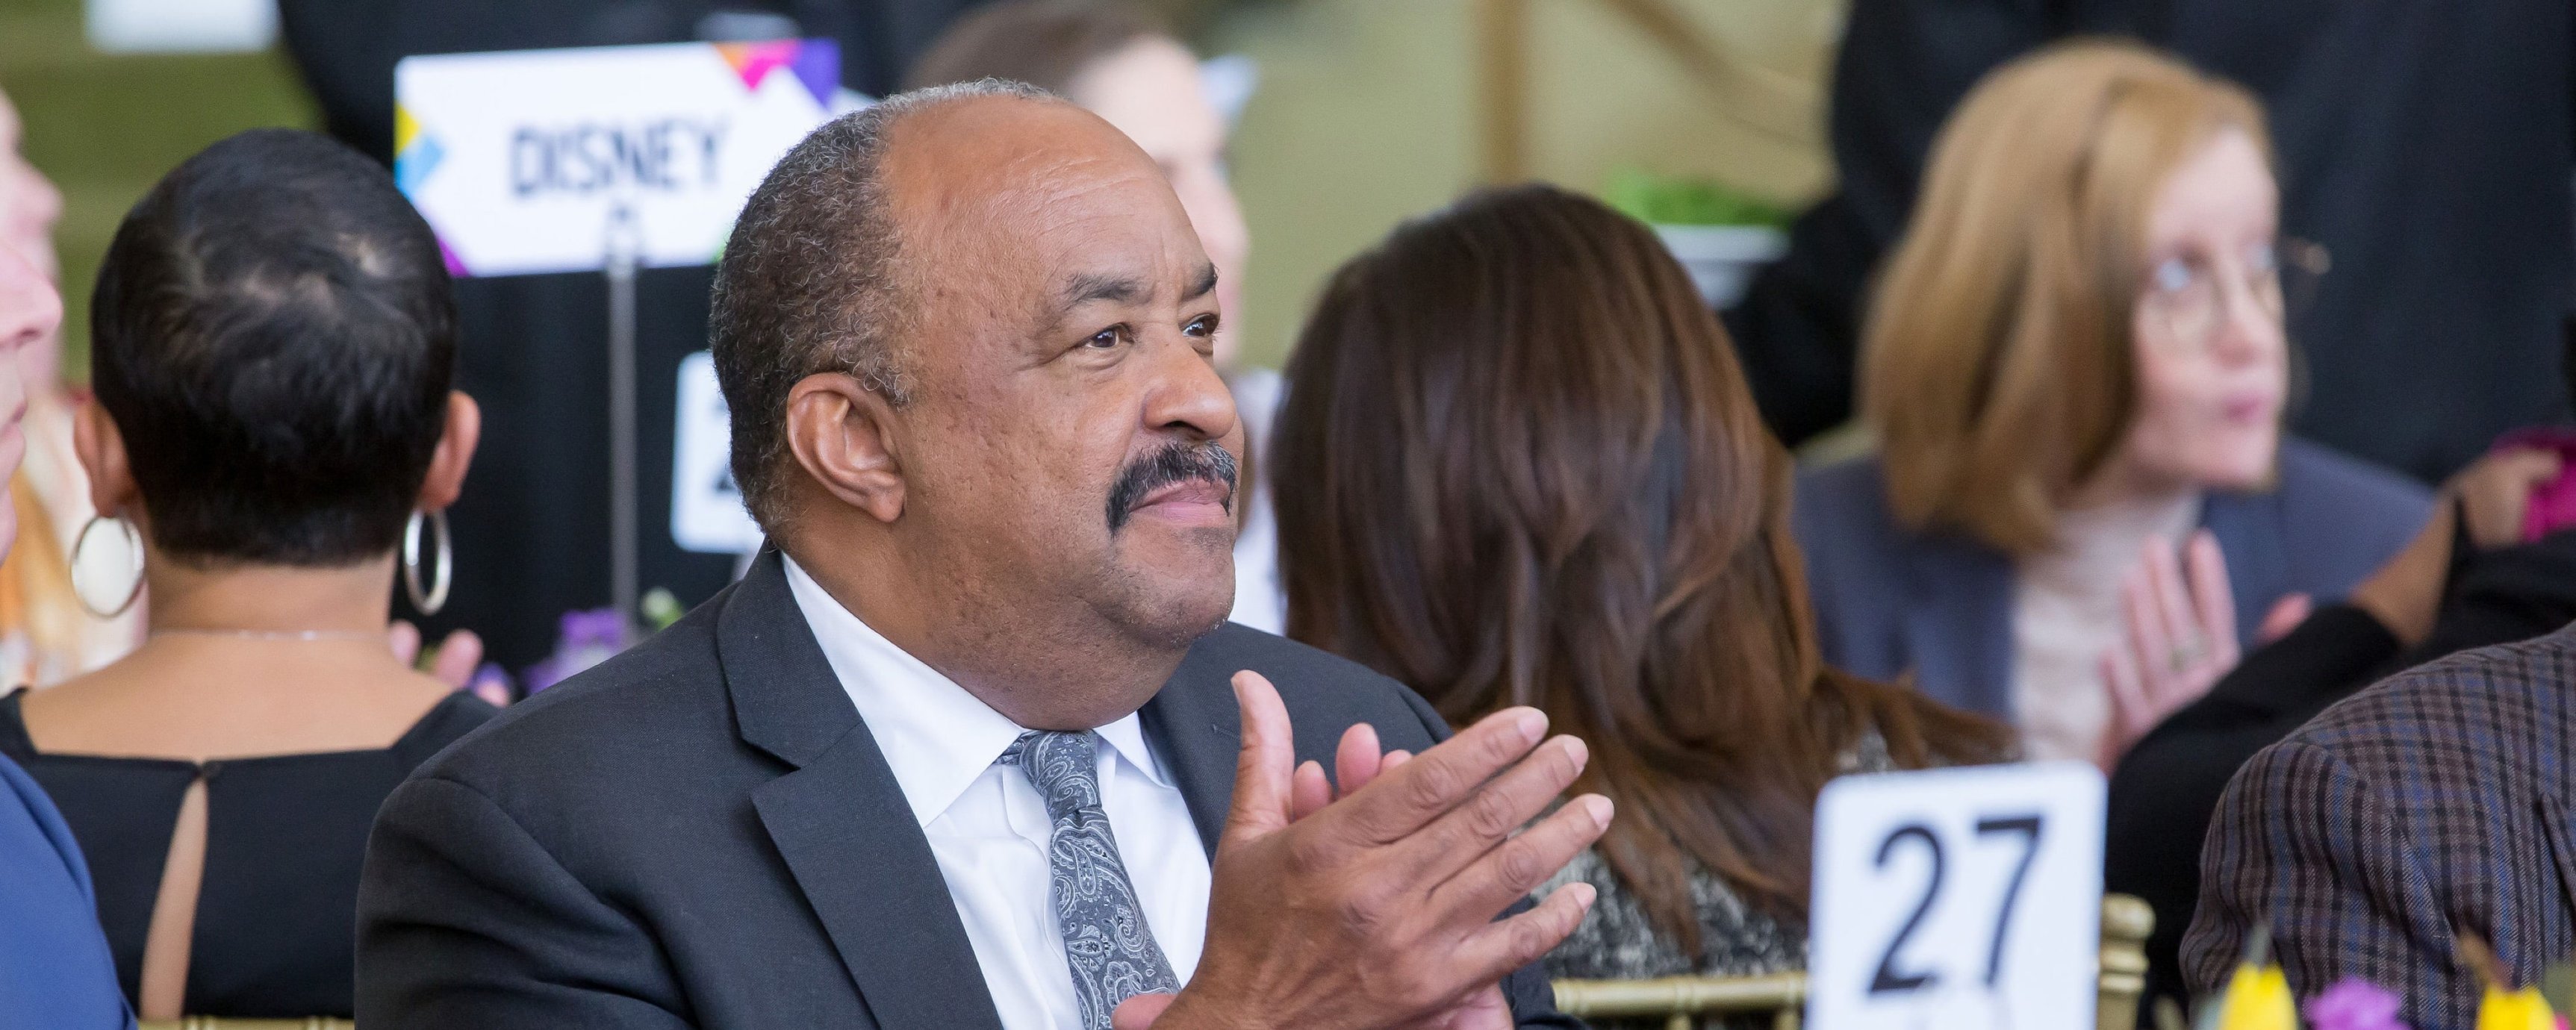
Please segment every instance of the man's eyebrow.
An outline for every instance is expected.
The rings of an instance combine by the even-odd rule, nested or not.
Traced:
[[[1192,300],[1208,295],[1218,284],[1218,271],[1212,263],[1202,265],[1191,287],[1183,296],[1183,300]]]
[[[1139,303],[1151,297],[1151,288],[1139,279],[1114,274],[1094,273],[1076,273],[1059,292],[1055,313],[1060,318],[1081,306],[1098,300],[1127,304]]]

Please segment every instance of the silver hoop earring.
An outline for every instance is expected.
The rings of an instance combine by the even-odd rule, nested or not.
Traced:
[[[138,531],[128,521],[102,514],[95,514],[85,523],[76,535],[69,562],[74,572],[73,593],[78,604],[92,616],[102,620],[115,619],[131,609],[138,599],[145,580],[142,542]],[[133,559],[132,583],[114,609],[102,610],[80,586],[77,571],[81,566],[80,558],[91,532],[103,522],[112,523],[121,530]]]
[[[407,594],[415,609],[424,617],[438,614],[447,599],[452,578],[452,553],[451,538],[443,511],[425,513],[415,509],[406,525],[402,551],[402,571]],[[435,566],[430,587],[424,592],[421,555],[421,540],[424,521],[434,529],[436,540]]]

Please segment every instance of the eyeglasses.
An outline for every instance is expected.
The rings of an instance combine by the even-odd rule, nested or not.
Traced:
[[[2206,348],[2227,321],[2230,291],[2225,286],[2231,277],[2241,283],[2244,299],[2254,310],[2278,325],[2312,301],[2318,281],[2331,267],[2331,254],[2320,244],[2288,237],[2251,245],[2233,262],[2216,261],[2203,252],[2165,258],[2152,268],[2139,300],[2150,316],[2161,320],[2175,342],[2197,348]]]

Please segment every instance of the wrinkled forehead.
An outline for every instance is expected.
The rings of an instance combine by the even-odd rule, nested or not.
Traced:
[[[1068,280],[1107,272],[1151,281],[1168,277],[1172,268],[1205,262],[1186,216],[1158,167],[1132,141],[1096,116],[1065,103],[1014,98],[971,98],[908,117],[892,127],[883,170],[889,214],[900,237],[908,274],[934,297],[974,293],[998,312],[1034,312]]]

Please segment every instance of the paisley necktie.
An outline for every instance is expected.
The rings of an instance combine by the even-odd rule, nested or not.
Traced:
[[[1101,798],[1097,761],[1101,738],[1094,732],[1029,731],[1012,744],[1001,760],[1016,762],[1044,800],[1051,824],[1049,854],[1052,878],[1051,896],[1079,1005],[1083,1030],[1110,1030],[1112,1010],[1136,994],[1178,991],[1177,979],[1153,937],[1121,859]]]

